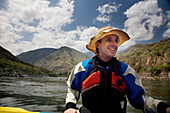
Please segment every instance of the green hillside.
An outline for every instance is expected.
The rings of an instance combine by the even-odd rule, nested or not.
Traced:
[[[55,51],[57,49],[51,48],[43,48],[35,50],[22,53],[19,55],[17,55],[18,58],[22,60],[31,64],[34,64],[38,61],[47,56],[51,53]]]
[[[62,73],[68,74],[75,65],[81,61],[82,61],[88,58],[87,56],[82,53],[71,48],[65,47],[61,47],[61,48],[50,54],[46,57],[42,59],[38,62],[35,63],[36,67],[37,66],[43,67],[52,71],[58,74],[64,74]]]
[[[86,55],[74,49],[67,47],[62,47],[58,49],[54,49],[50,48],[51,49],[45,48],[39,49],[31,51],[26,52],[16,56],[24,61],[36,66],[45,68],[46,69],[50,70],[59,75],[67,75],[75,65],[81,61],[82,61],[88,58]]]
[[[50,71],[49,71],[46,69],[38,67],[36,67],[19,59],[12,54],[7,50],[0,46],[0,76],[10,76],[15,77],[32,76],[36,77],[34,76],[45,76],[50,75],[48,76],[56,75]]]
[[[151,44],[138,44],[133,46],[126,51],[118,55],[117,54],[118,59],[128,64],[137,71],[138,74],[143,77],[143,78],[152,76],[153,77],[157,77],[157,78],[161,77],[165,79],[168,79],[168,74],[170,70],[170,38],[168,38],[163,40],[162,40],[159,42]]]

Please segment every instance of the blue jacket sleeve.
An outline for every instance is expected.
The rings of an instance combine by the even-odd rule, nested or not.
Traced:
[[[153,98],[148,96],[147,93],[142,85],[141,79],[140,78],[138,74],[128,65],[122,62],[120,62],[120,72],[123,77],[125,81],[126,87],[126,94],[129,101],[132,106],[137,109],[141,109],[145,112],[152,112],[157,113],[157,107],[159,103],[160,101],[161,103],[161,100],[153,99]]]
[[[87,76],[88,74],[89,68],[91,68],[91,59],[87,59],[89,60],[84,60],[86,61],[81,62],[75,66],[71,72],[71,74],[69,76],[68,81],[67,79],[68,90],[66,98],[66,104],[68,103],[72,103],[76,104],[79,98],[81,91],[82,87],[82,83]]]

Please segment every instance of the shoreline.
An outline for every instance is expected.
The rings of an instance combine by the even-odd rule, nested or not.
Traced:
[[[150,77],[146,76],[148,77],[140,76],[141,80],[149,80],[162,81],[169,81],[170,79],[170,77],[159,77],[161,76],[157,77]]]
[[[148,77],[144,76],[140,76],[141,80],[148,80],[161,81],[170,81],[170,77],[156,77],[146,76]],[[0,75],[0,79],[2,77],[19,77],[20,78],[25,77],[23,78],[30,77],[37,77],[35,78],[40,77],[50,77],[52,76],[47,76],[41,75],[37,76],[33,75],[27,75],[17,74],[17,76],[10,76],[4,75]],[[55,77],[59,77],[61,76],[57,76]],[[67,77],[62,77],[65,78]]]
[[[138,75],[140,76],[141,80],[158,80],[165,81],[163,80],[169,81],[170,79],[170,72],[163,72],[158,76],[153,76],[155,77],[151,76],[152,74],[153,73],[149,73],[145,72],[146,73],[139,73]]]
[[[52,77],[47,75],[42,75],[28,74],[23,74],[19,72],[16,72],[11,70],[9,71],[0,72],[0,77]],[[169,72],[165,74],[162,73],[160,76],[155,76],[153,77],[149,74],[151,73],[142,73],[138,74],[142,81],[143,80],[154,80],[169,81],[170,79],[170,72]],[[57,77],[61,77],[59,76],[54,76]],[[66,77],[68,76],[63,76]]]

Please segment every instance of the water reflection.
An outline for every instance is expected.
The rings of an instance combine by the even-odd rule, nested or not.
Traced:
[[[56,78],[46,77],[48,78],[42,77],[44,78],[1,78],[0,81],[0,106],[18,107],[23,108],[30,111],[42,111],[59,113],[63,113],[63,112],[65,108],[65,98],[67,90],[67,87],[65,83],[64,78]],[[166,102],[170,104],[170,83],[167,81],[143,81],[143,85],[146,89],[147,90],[149,95],[155,98],[161,99],[166,101]],[[142,113],[142,111],[138,110],[136,110],[129,105],[131,104],[128,104],[128,113]],[[81,106],[81,100],[78,105]]]
[[[148,93],[148,95],[153,96],[151,97],[159,99],[163,100],[169,104],[170,104],[170,82],[168,81],[152,81],[146,80],[148,81],[143,81],[143,85],[147,91]]]
[[[55,112],[59,113],[63,111],[64,109],[64,100],[67,88],[63,79],[64,78],[53,78],[47,77],[49,78],[1,78],[0,83],[0,105],[2,106],[19,107],[32,111],[38,111]]]

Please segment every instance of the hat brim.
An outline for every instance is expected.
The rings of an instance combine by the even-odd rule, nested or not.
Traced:
[[[96,54],[97,54],[96,50],[96,46],[95,43],[99,40],[105,37],[105,36],[113,34],[119,37],[119,41],[118,46],[119,46],[126,41],[130,39],[130,38],[127,33],[126,33],[123,31],[117,29],[113,30],[114,29],[110,30],[106,30],[98,33],[96,36],[92,37],[90,41],[86,46],[87,49],[95,53]]]

